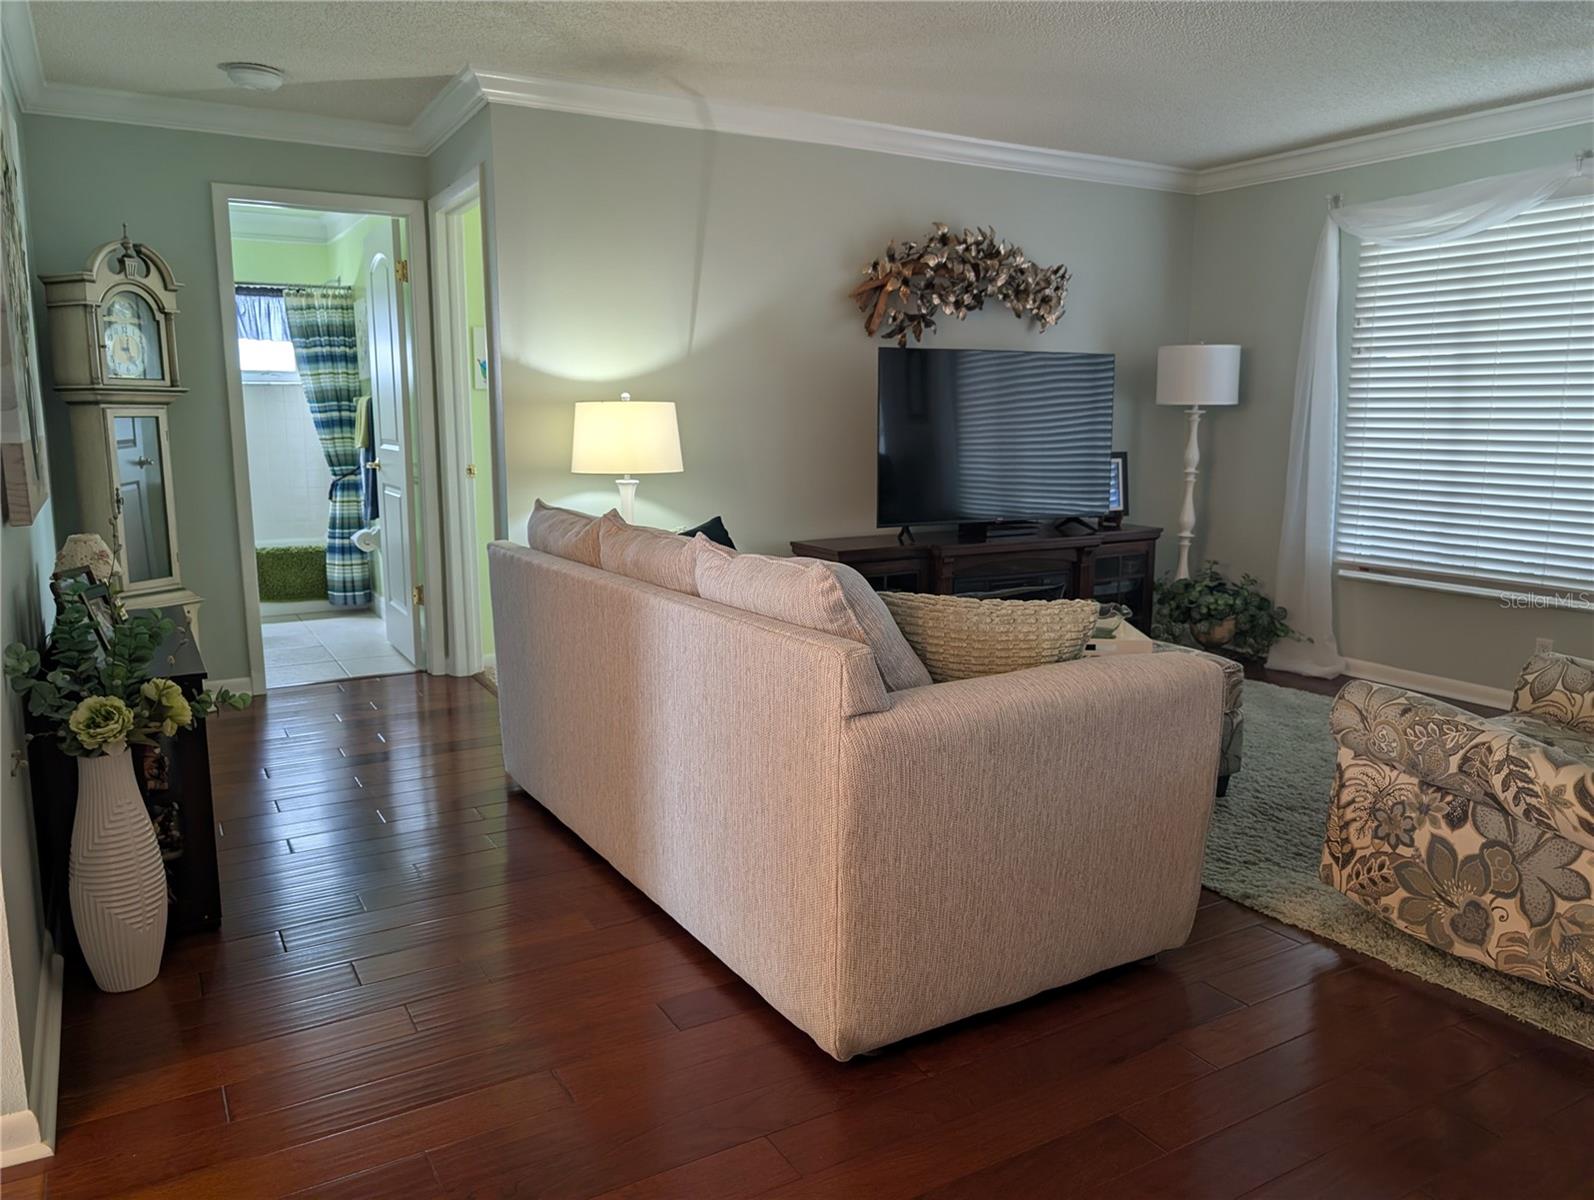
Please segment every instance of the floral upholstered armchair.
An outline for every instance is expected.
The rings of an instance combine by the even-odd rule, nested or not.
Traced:
[[[1508,714],[1488,720],[1404,689],[1353,680],[1340,691],[1329,718],[1339,753],[1320,871],[1322,879],[1405,931],[1458,956],[1594,1000],[1594,662],[1560,654],[1540,654],[1525,665]]]

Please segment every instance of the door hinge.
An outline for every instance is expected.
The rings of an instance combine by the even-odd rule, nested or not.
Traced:
[[[465,469],[467,477],[472,478],[477,478],[477,468],[475,464],[467,464]]]
[[[410,279],[409,263],[407,259],[398,259],[395,263],[395,277],[398,282],[408,283]]]
[[[411,596],[413,606],[424,606],[424,593],[422,585],[413,585]]]

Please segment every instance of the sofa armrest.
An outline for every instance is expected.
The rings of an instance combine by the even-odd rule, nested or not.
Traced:
[[[1529,713],[1554,723],[1569,726],[1584,733],[1594,734],[1594,661],[1558,653],[1535,654],[1524,666],[1515,687],[1511,706],[1513,711]]]
[[[1217,769],[1223,675],[1217,666],[1186,655],[1141,655],[1078,661],[895,692],[887,709],[847,720],[842,736],[837,895],[837,1041],[841,1058],[1183,943],[1199,900],[1201,867]]]
[[[1337,743],[1355,756],[1389,765],[1433,787],[1471,800],[1496,802],[1510,815],[1587,847],[1594,848],[1594,767],[1531,737],[1451,705],[1401,688],[1355,679],[1342,688],[1331,709],[1330,724]]]

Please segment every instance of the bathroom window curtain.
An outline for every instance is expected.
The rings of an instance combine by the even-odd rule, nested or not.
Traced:
[[[1312,641],[1278,643],[1268,661],[1271,667],[1319,677],[1338,675],[1346,666],[1334,633],[1332,589],[1339,454],[1339,376],[1338,372],[1339,236],[1341,229],[1367,242],[1418,249],[1462,239],[1509,221],[1553,195],[1584,170],[1582,161],[1486,179],[1417,195],[1332,209],[1321,232],[1309,286],[1295,386],[1283,520],[1275,581],[1276,600],[1288,610],[1291,625]]]
[[[283,290],[240,285],[234,290],[238,333],[239,338],[260,341],[285,342],[291,341],[287,320]]]
[[[352,289],[342,286],[285,289],[283,297],[286,322],[299,366],[301,382],[331,475],[326,543],[327,600],[334,606],[368,606],[372,598],[370,559],[349,540],[364,524],[358,451],[355,434],[357,396],[360,392]]]

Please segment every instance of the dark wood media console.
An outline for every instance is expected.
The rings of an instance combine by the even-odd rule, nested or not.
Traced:
[[[844,563],[859,571],[877,590],[889,590],[1019,598],[1087,598],[1123,604],[1131,610],[1131,619],[1144,629],[1152,607],[1156,546],[1161,527],[1125,525],[1121,528],[1075,533],[1042,530],[1028,535],[997,535],[982,541],[962,540],[956,528],[915,531],[912,541],[901,542],[895,532],[791,542],[793,554]]]

